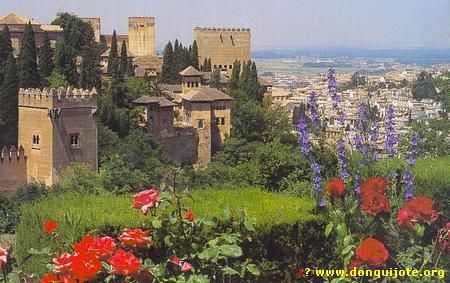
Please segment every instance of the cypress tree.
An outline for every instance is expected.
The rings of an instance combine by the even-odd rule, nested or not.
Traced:
[[[18,64],[19,86],[23,88],[38,87],[40,86],[40,78],[37,66],[36,47],[33,28],[30,21],[26,26],[24,32],[21,43],[21,49],[18,58]]]
[[[82,55],[82,61],[80,75],[80,87],[86,89],[90,89],[94,87],[99,90],[101,86],[101,79],[99,63],[99,57],[94,48],[92,43],[85,46]]]
[[[12,45],[9,28],[5,25],[3,30],[0,34],[0,85],[2,85],[4,78],[4,74],[7,60],[9,55],[13,50]]]
[[[54,66],[53,63],[53,53],[50,45],[50,41],[47,32],[45,32],[43,45],[41,47],[39,55],[39,63],[38,65],[42,82],[43,82],[46,77],[50,76],[53,71]]]
[[[67,44],[65,39],[62,37],[57,40],[54,58],[54,62],[55,68],[58,72],[64,76],[71,85],[76,85],[78,81],[78,76],[76,64],[76,51],[72,47]]]
[[[172,45],[170,41],[169,41],[167,45],[165,46],[163,55],[162,72],[161,79],[163,83],[171,83],[172,75],[173,71],[172,70],[174,66],[174,53]]]
[[[214,88],[218,88],[220,83],[220,72],[219,68],[215,68],[211,75],[210,86],[210,87]]]
[[[258,78],[256,64],[253,60],[253,62],[251,62],[251,66],[249,75],[248,90],[249,95],[259,102],[262,102],[263,98],[263,94]]]
[[[196,40],[194,40],[190,53],[190,63],[194,68],[199,69],[199,61],[198,48]]]
[[[120,65],[119,70],[120,68],[120,73],[122,77],[126,74],[128,63],[128,58],[127,49],[125,41],[123,41],[122,44],[121,48]]]
[[[108,58],[107,74],[111,76],[118,71],[119,67],[119,63],[118,50],[117,44],[116,31],[114,30],[111,43],[110,52]]]
[[[203,65],[201,66],[201,70],[206,72],[207,70],[208,61],[206,57],[204,59]]]
[[[239,61],[237,59],[233,64],[233,68],[229,83],[229,88],[232,90],[238,89],[239,85],[239,80],[241,69],[241,65]]]
[[[250,61],[248,62],[244,62],[242,67],[242,71],[239,82],[239,88],[244,91],[249,88],[247,88],[247,87],[249,79],[251,63]]]
[[[16,62],[12,52],[10,52],[5,65],[5,74],[3,84],[0,90],[0,104],[2,108],[0,112],[0,145],[17,145],[17,134],[18,112],[18,97],[19,83]]]
[[[127,65],[126,74],[129,77],[134,77],[135,75],[135,68],[133,64],[133,60],[130,58],[128,61]]]
[[[207,70],[205,71],[211,72],[212,71],[212,67],[211,58],[208,58],[207,63]]]

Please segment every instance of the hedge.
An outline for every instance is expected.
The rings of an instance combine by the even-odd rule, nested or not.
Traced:
[[[298,259],[302,257],[302,263],[310,262],[310,266],[316,266],[328,260],[324,256],[332,253],[323,237],[323,220],[312,212],[315,207],[314,200],[298,198],[253,189],[225,190],[208,189],[204,190],[193,191],[192,198],[187,204],[197,216],[205,217],[212,216],[219,220],[223,219],[222,212],[225,207],[229,207],[231,213],[235,213],[238,209],[243,209],[249,217],[254,219],[257,227],[253,235],[246,235],[247,240],[243,243],[244,254],[262,265],[262,273],[264,280],[273,280],[281,278],[287,278],[295,271]],[[50,219],[55,219],[59,222],[58,233],[63,237],[72,242],[80,239],[82,235],[87,233],[100,235],[104,234],[117,235],[126,227],[150,227],[151,217],[142,215],[139,211],[131,208],[132,200],[131,196],[123,196],[103,195],[99,196],[85,195],[64,195],[59,197],[51,197],[35,203],[22,206],[22,215],[16,229],[16,237],[15,254],[19,263],[27,257],[30,249],[56,248],[56,243],[47,235],[42,230],[43,223]],[[40,276],[47,271],[46,266],[50,259],[47,255],[34,254],[27,262],[20,267],[27,273]],[[225,227],[228,223],[223,223],[219,226]]]

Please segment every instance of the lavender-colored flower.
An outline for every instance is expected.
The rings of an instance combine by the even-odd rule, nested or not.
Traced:
[[[337,90],[336,92],[337,86],[337,85],[335,77],[335,72],[333,68],[331,67],[329,67],[327,74],[327,80],[328,88],[328,92],[332,99],[333,103],[333,108],[336,109],[340,101],[340,97],[337,94]]]
[[[403,183],[404,183],[406,187],[405,194],[405,198],[407,201],[413,198],[414,196],[413,180],[411,174],[410,169],[406,170],[404,175],[403,178]]]
[[[361,177],[359,173],[355,175],[354,178],[355,187],[354,191],[358,194],[360,193],[361,186],[360,188],[361,182]]]
[[[396,179],[398,177],[398,173],[395,171],[393,171],[389,174],[389,178],[392,180]]]
[[[356,127],[359,131],[361,133],[366,133],[368,129],[368,124],[369,118],[367,105],[365,102],[361,102],[359,106],[358,107],[358,117],[356,125]]]
[[[389,156],[393,156],[395,152],[395,146],[397,143],[397,138],[395,133],[395,129],[393,120],[395,117],[394,109],[392,105],[389,105],[387,109],[386,118],[386,139],[385,144],[386,152],[387,152]]]
[[[354,143],[357,150],[364,154],[367,152],[367,147],[364,143],[362,136],[360,134],[356,134],[353,140],[354,140]]]
[[[339,139],[336,144],[337,148],[338,156],[338,164],[340,168],[341,172],[341,177],[345,180],[347,180],[349,177],[349,173],[347,169],[346,162],[345,145],[343,140],[341,139]]]
[[[417,149],[419,137],[418,133],[414,132],[411,137],[411,142],[408,154],[408,158],[407,159],[408,163],[410,166],[414,166],[417,154]]]
[[[314,161],[311,163],[312,175],[312,183],[318,194],[322,192],[321,183],[321,176],[320,165]]]
[[[373,120],[371,124],[370,140],[372,143],[376,143],[378,141],[379,137],[378,124],[376,120]]]
[[[311,92],[308,97],[307,106],[307,108],[310,112],[310,116],[313,123],[317,128],[320,128],[321,126],[321,122],[318,114],[318,110],[317,95],[315,92]]]
[[[319,207],[326,207],[327,203],[325,199],[322,198],[319,203]]]
[[[308,127],[305,119],[303,117],[299,119],[297,127],[298,135],[299,133],[298,141],[301,147],[301,153],[305,156],[309,156],[311,149],[309,142],[309,138]]]

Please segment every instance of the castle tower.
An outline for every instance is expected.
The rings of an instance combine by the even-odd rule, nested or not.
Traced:
[[[181,75],[182,79],[182,93],[187,93],[191,90],[193,89],[197,89],[202,86],[201,85],[201,79],[202,73],[193,67],[189,66],[179,73]]]
[[[226,71],[230,73],[232,69],[233,63],[237,60],[241,62],[250,60],[250,29],[246,28],[206,28],[196,27],[194,30],[194,38],[198,44],[199,60],[200,64],[203,64],[205,58],[211,58],[211,63],[212,69],[218,68],[222,71]]]
[[[82,21],[87,23],[92,27],[94,34],[94,38],[95,42],[100,42],[101,38],[101,29],[100,18],[90,18],[84,17],[80,19],[82,20]]]
[[[49,186],[58,181],[58,174],[72,162],[79,162],[88,164],[93,170],[97,170],[97,130],[95,120],[93,115],[97,108],[97,94],[95,88],[91,91],[71,88],[66,89],[62,88],[57,89],[43,89],[19,89],[19,144],[25,148],[27,159],[27,174],[28,180],[44,181]]]
[[[135,56],[155,56],[155,17],[129,17],[128,20],[129,25],[128,30],[128,35],[129,51]]]

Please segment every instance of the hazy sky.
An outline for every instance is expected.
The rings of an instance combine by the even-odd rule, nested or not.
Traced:
[[[69,11],[85,17],[101,17],[102,33],[111,33],[115,28],[119,34],[127,34],[127,16],[156,16],[156,46],[161,47],[169,40],[179,39],[187,44],[192,41],[192,29],[196,26],[223,27],[250,27],[252,36],[252,50],[268,47],[288,48],[295,47],[361,47],[380,48],[403,47],[450,47],[450,0],[271,0],[130,0],[73,0],[69,1],[55,0],[0,0],[0,16],[13,11],[45,23],[50,22],[58,11]]]

